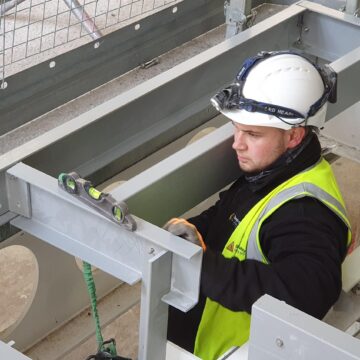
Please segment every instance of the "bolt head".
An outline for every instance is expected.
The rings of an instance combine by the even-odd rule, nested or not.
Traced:
[[[276,342],[276,345],[280,348],[282,348],[284,345],[284,343],[282,339],[278,338],[277,338],[275,342]]]

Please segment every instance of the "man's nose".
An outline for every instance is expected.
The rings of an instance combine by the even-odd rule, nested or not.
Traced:
[[[243,134],[240,132],[235,132],[234,136],[234,140],[232,146],[233,149],[236,150],[245,150],[246,148],[246,143],[244,138],[244,134]]]

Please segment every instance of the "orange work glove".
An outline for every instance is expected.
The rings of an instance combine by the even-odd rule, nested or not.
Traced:
[[[180,218],[173,218],[167,222],[163,227],[164,229],[193,243],[202,247],[205,252],[206,246],[203,240],[202,236],[194,225],[184,219]]]

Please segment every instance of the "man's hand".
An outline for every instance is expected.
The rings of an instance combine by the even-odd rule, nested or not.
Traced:
[[[163,227],[164,229],[193,243],[202,247],[205,252],[206,246],[201,235],[195,226],[184,219],[180,218],[173,218],[167,222]]]

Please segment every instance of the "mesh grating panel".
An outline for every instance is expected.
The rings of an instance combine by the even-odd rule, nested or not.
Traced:
[[[55,52],[49,52],[57,47],[57,55],[61,47],[63,53],[72,48],[99,38],[103,35],[160,10],[178,3],[183,0],[0,0],[0,77],[2,89],[5,85],[4,79],[11,74],[41,61],[43,57],[33,58],[37,55],[47,53],[49,57],[54,56]],[[14,64],[19,62],[23,63],[15,67]],[[31,61],[22,61],[31,58]],[[173,12],[177,11],[175,6]]]

